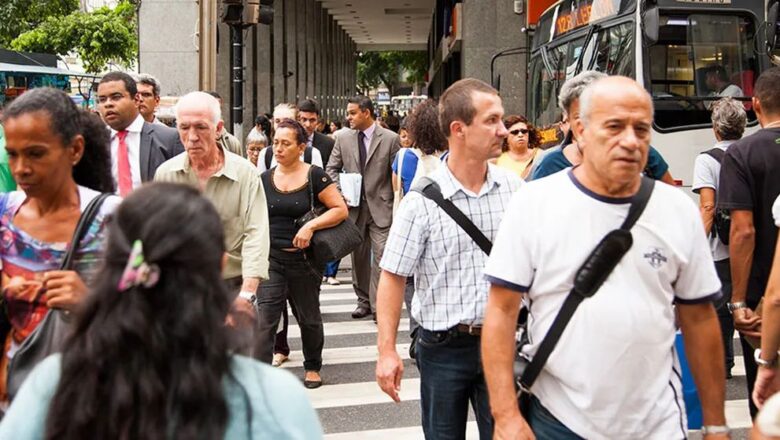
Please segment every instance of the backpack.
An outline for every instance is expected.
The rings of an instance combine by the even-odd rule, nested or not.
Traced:
[[[710,234],[712,237],[716,237],[725,245],[729,245],[729,237],[731,224],[730,211],[722,208],[718,208],[716,203],[715,211],[713,221],[713,225]],[[713,148],[702,153],[711,157],[721,164],[726,152],[719,148]]]
[[[267,170],[271,169],[271,165],[273,157],[273,149],[270,147],[266,147],[266,150],[264,158],[265,164]],[[312,155],[313,155],[311,146],[307,146],[304,152],[304,162],[310,164],[312,163]]]

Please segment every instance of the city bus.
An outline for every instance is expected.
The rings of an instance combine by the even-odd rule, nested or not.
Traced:
[[[771,66],[767,45],[766,5],[764,0],[562,0],[549,7],[541,16],[532,37],[528,69],[527,111],[530,121],[542,129],[543,139],[548,145],[560,142],[560,133],[556,127],[561,118],[557,97],[563,83],[578,73],[587,70],[596,70],[612,75],[622,75],[634,78],[652,95],[655,110],[652,143],[670,165],[670,172],[681,186],[690,188],[695,157],[713,146],[716,142],[711,126],[709,106],[717,98],[717,92],[709,89],[706,79],[707,72],[718,66],[729,82],[741,89],[748,118],[746,135],[758,129],[758,123],[750,101],[756,79],[761,72]]]
[[[428,96],[424,95],[399,95],[391,97],[392,104],[392,108],[399,116],[404,117],[418,104],[426,100]]]

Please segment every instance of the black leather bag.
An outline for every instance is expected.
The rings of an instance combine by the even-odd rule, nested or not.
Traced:
[[[64,310],[50,309],[44,318],[30,335],[23,342],[10,361],[8,366],[7,385],[8,399],[12,401],[25,379],[40,362],[50,355],[61,351],[70,330],[69,318]],[[91,201],[81,215],[68,248],[59,270],[73,270],[75,254],[81,242],[95,218],[102,204],[109,194],[100,194]]]
[[[333,261],[340,260],[349,254],[358,246],[362,243],[363,239],[361,232],[353,222],[347,218],[339,224],[330,228],[315,231],[311,240],[309,252],[309,256],[317,265],[321,266]],[[298,218],[295,222],[296,227],[300,228],[308,222],[319,216],[326,209],[319,209],[315,208],[312,178],[312,167],[309,168],[309,175],[310,211]]]

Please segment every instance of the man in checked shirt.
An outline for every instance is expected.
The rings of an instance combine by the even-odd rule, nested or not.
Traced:
[[[483,276],[487,254],[435,203],[413,190],[403,200],[393,222],[380,266],[383,271],[379,282],[377,305],[379,359],[376,368],[377,382],[384,392],[398,403],[404,364],[396,351],[396,340],[406,277],[415,275],[415,294],[410,312],[420,325],[416,355],[421,381],[422,426],[427,439],[449,438],[465,438],[469,401],[473,404],[481,439],[492,438],[493,425],[480,358],[480,333],[489,287]],[[500,97],[490,85],[475,79],[465,79],[455,83],[444,92],[439,102],[440,124],[449,144],[449,155],[444,166],[430,176],[440,187],[443,197],[449,200],[469,218],[492,241],[511,197],[521,184],[519,178],[488,163],[488,159],[498,156],[507,131],[502,122],[504,112]]]

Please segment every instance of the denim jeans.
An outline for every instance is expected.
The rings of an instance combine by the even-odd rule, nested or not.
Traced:
[[[583,440],[583,438],[574,433],[564,425],[547,410],[535,396],[531,396],[530,406],[528,415],[524,415],[534,434],[537,440]]]
[[[487,389],[481,363],[479,336],[466,335],[451,331],[433,332],[420,328],[416,359],[421,379],[421,398],[422,426],[427,440],[460,440],[465,439],[469,402],[474,410],[479,430],[480,439],[487,440],[492,439],[493,421],[489,406]]]
[[[327,277],[336,277],[339,267],[340,263],[340,259],[336,261],[330,262],[326,264],[324,272],[324,276]]]
[[[289,300],[300,329],[304,359],[304,368],[308,371],[320,371],[322,364],[322,353],[324,342],[324,332],[320,308],[319,298],[322,275],[322,269],[312,267],[302,252],[293,253],[270,249],[269,279],[261,284],[259,298],[258,335],[254,352],[256,359],[271,364],[277,329],[285,307],[285,303]]]

